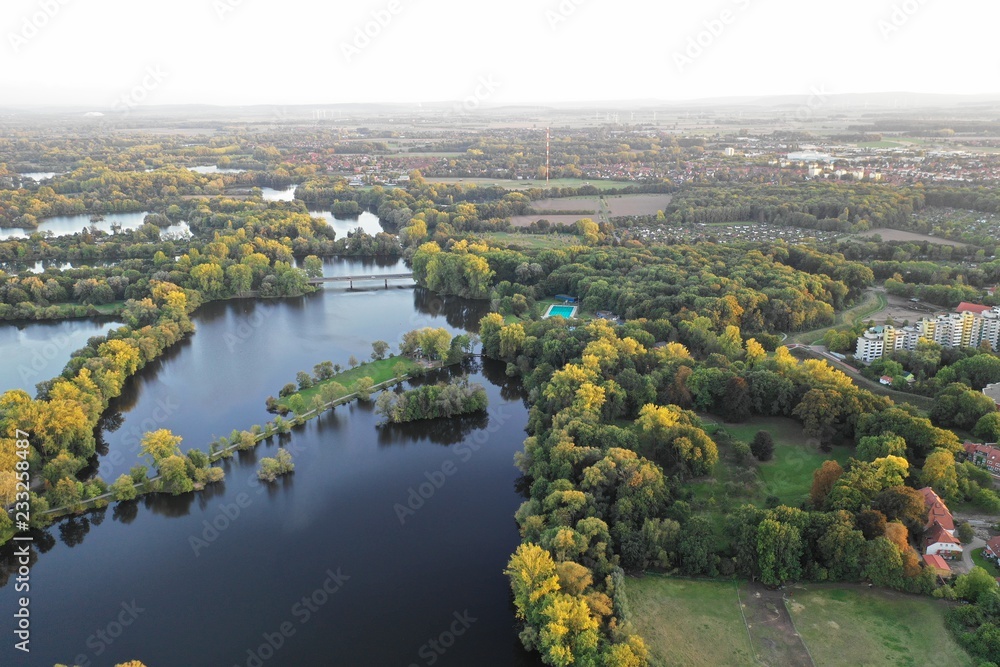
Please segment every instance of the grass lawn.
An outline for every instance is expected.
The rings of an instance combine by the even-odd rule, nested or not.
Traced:
[[[830,665],[901,666],[946,665],[956,667],[971,665],[971,658],[954,642],[944,624],[944,615],[948,607],[946,603],[927,597],[911,596],[885,590],[824,586],[796,587],[791,591],[788,606],[797,629],[808,648],[817,667]]]
[[[862,148],[889,148],[902,147],[903,144],[891,141],[871,141],[867,142],[859,142],[855,145]]]
[[[838,446],[828,453],[823,452],[804,435],[801,424],[789,418],[755,418],[744,424],[720,424],[717,428],[723,428],[736,438],[749,444],[759,430],[769,431],[774,439],[775,448],[772,460],[758,464],[758,472],[763,484],[763,496],[776,495],[783,504],[796,507],[807,498],[812,484],[812,474],[825,460],[834,459],[843,465],[853,453],[848,447]],[[756,498],[758,505],[765,498]]]
[[[973,663],[967,654],[953,641],[943,622],[948,603],[927,597],[912,596],[890,591],[851,586],[797,585],[787,589],[787,607],[801,639],[817,667],[852,665],[872,667],[940,665],[967,667]],[[649,646],[653,667],[782,664],[775,637],[791,642],[795,640],[793,628],[779,624],[772,627],[762,623],[767,609],[756,609],[761,604],[745,589],[742,600],[762,663],[756,660],[740,608],[734,582],[678,579],[648,574],[641,578],[626,578],[631,621]]]
[[[364,377],[370,377],[376,385],[396,377],[394,367],[401,362],[406,368],[406,372],[411,373],[421,368],[419,364],[410,358],[401,356],[395,356],[386,359],[364,363],[355,368],[343,371],[332,378],[319,383],[308,389],[296,393],[302,396],[305,401],[306,406],[310,406],[314,396],[318,394],[323,385],[337,382],[345,387],[345,391],[334,399],[353,394],[356,390],[356,385],[358,380]],[[287,408],[289,396],[279,399],[278,404]]]
[[[106,304],[98,305],[93,306],[95,309],[102,313],[114,314],[120,311],[124,308],[125,302],[123,301],[117,301]]]
[[[984,569],[994,577],[1000,577],[1000,567],[997,566],[995,562],[987,559],[984,555],[984,548],[980,548],[973,551],[971,555],[974,564]]]
[[[581,238],[575,235],[558,233],[541,235],[535,234],[498,232],[490,232],[477,235],[483,239],[507,244],[527,249],[543,249],[560,248],[575,245],[582,245]]]
[[[626,578],[626,588],[631,611],[630,620],[646,641],[651,653],[651,664],[655,667],[679,666],[690,667],[714,667],[720,665],[754,665],[754,661],[747,631],[742,619],[734,582],[683,580],[654,575],[648,575],[640,579]]]

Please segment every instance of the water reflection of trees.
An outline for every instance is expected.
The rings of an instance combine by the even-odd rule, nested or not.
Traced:
[[[58,526],[58,530],[60,539],[67,547],[72,548],[82,543],[85,536],[89,533],[91,526],[90,519],[84,515],[79,517],[73,517],[63,521]]]
[[[489,311],[489,301],[483,300],[473,300],[452,296],[441,295],[424,288],[416,287],[414,291],[414,306],[418,312],[436,317],[444,316],[448,324],[454,327],[473,332],[478,332],[479,322]]]
[[[131,524],[136,518],[138,514],[138,501],[132,500],[133,501],[120,502],[112,509],[112,520],[120,522],[125,525]]]
[[[439,419],[401,424],[382,424],[377,429],[379,446],[386,447],[409,444],[417,442],[426,441],[447,446],[465,441],[473,432],[487,428],[490,417],[486,414],[476,414],[446,419]]]
[[[499,387],[501,397],[507,401],[522,401],[527,408],[526,399],[527,394],[520,379],[516,377],[511,377],[506,374],[506,363],[489,359],[483,359],[481,365],[481,375],[492,384]]]

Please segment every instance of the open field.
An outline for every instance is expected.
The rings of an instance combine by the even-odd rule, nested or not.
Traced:
[[[632,195],[623,195],[609,196],[605,198],[612,217],[646,215],[655,215],[658,211],[666,209],[672,199],[672,195],[666,194],[636,194]]]
[[[430,183],[461,184],[475,185],[479,187],[496,186],[517,190],[552,187],[578,187],[589,185],[601,190],[613,189],[627,187],[634,184],[629,182],[621,181],[605,181],[568,178],[564,179],[552,179],[547,186],[545,180],[533,180],[497,179],[474,177],[462,178],[433,177],[429,176],[425,178]]]
[[[511,223],[515,226],[527,226],[537,220],[544,218],[553,223],[572,224],[581,218],[604,219],[625,216],[655,215],[659,211],[665,209],[672,199],[672,195],[660,194],[609,195],[603,199],[596,197],[549,198],[532,202],[532,208],[543,213],[511,217]]]
[[[773,592],[746,582],[738,584],[717,580],[694,580],[648,575],[625,580],[631,613],[629,619],[648,643],[653,666],[778,665],[828,666],[859,665],[870,667],[916,666],[938,664],[961,667],[972,665],[969,656],[956,644],[943,624],[948,604],[937,600],[851,585],[797,585]]]
[[[886,295],[886,303],[884,307],[867,315],[863,320],[871,320],[876,324],[884,324],[891,321],[897,325],[901,324],[905,321],[912,323],[920,319],[945,310],[943,308],[922,302],[914,303],[903,297],[891,295]]]
[[[547,220],[553,224],[573,225],[579,220],[586,218],[596,219],[596,215],[581,214],[565,215],[559,215],[536,214],[532,215],[511,216],[511,224],[515,227],[526,227],[530,226],[532,222],[543,219]]]
[[[832,458],[843,464],[852,453],[850,448],[842,446],[834,447],[830,453],[821,452],[816,444],[808,442],[799,423],[791,419],[778,417],[771,418],[757,417],[744,424],[726,424],[713,415],[699,414],[708,432],[713,434],[721,429],[727,431],[734,439],[749,443],[760,429],[772,434],[775,446],[773,459],[764,463],[740,463],[731,447],[724,445],[719,447],[719,459],[710,476],[691,482],[690,487],[693,493],[692,507],[711,523],[714,547],[720,550],[728,548],[729,537],[726,532],[727,517],[741,505],[750,504],[763,507],[769,495],[774,495],[784,504],[797,506],[806,498],[812,483],[812,474],[824,461]]]
[[[833,459],[844,465],[852,453],[848,447],[838,446],[828,453],[822,452],[816,442],[812,442],[804,435],[801,424],[789,418],[755,418],[746,424],[736,425],[727,424],[722,426],[739,440],[749,443],[759,430],[771,432],[775,445],[773,460],[758,464],[759,474],[764,483],[764,493],[775,496],[784,504],[795,507],[807,499],[812,482],[812,474],[825,460]]]
[[[589,215],[596,215],[600,207],[599,197],[583,196],[581,197],[555,198],[540,199],[532,202],[531,207],[537,211],[557,211],[561,212],[570,211],[587,211]]]
[[[310,406],[312,401],[324,385],[338,383],[344,387],[344,391],[333,397],[334,400],[356,393],[358,380],[364,377],[370,377],[376,385],[398,376],[395,370],[396,364],[402,364],[405,373],[409,374],[419,370],[422,366],[408,357],[400,356],[394,356],[386,359],[366,362],[354,368],[347,369],[327,380],[314,384],[311,388],[300,391],[278,400],[278,405],[289,409],[289,399],[296,394],[302,396],[306,406]]]
[[[571,245],[581,245],[580,237],[570,234],[536,234],[497,232],[479,233],[481,238],[516,246],[527,249],[540,249],[565,247]]]
[[[746,627],[743,622],[734,582],[676,579],[648,574],[641,579],[627,578],[626,586],[631,612],[630,619],[648,644],[651,654],[651,664],[655,667],[714,667],[720,665],[756,665]]]
[[[942,245],[959,246],[968,245],[962,243],[934,236],[925,235],[912,232],[905,231],[886,228],[877,228],[855,235],[858,237],[871,237],[877,235],[881,236],[883,241],[901,241],[928,242]]]
[[[972,665],[970,658],[954,641],[944,625],[944,615],[949,605],[941,601],[883,590],[854,587],[847,588],[831,586],[795,586],[789,594],[788,606],[795,624],[817,667],[840,665],[889,665],[898,666],[947,665],[956,667]]]
[[[859,142],[855,145],[862,148],[892,148],[903,147],[903,144],[891,141],[871,141],[867,142]]]

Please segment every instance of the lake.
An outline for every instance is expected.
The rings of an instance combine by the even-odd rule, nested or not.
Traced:
[[[333,277],[354,275],[369,276],[377,276],[391,274],[409,273],[410,269],[402,258],[388,257],[351,258],[349,261],[336,257],[323,258],[323,277]],[[326,290],[348,289],[348,283],[334,283],[323,286]],[[374,289],[379,286],[375,283],[358,282],[358,289]],[[415,284],[412,281],[395,279],[392,284],[398,287]],[[304,262],[297,257],[295,262],[296,268],[304,268]]]
[[[191,171],[202,174],[213,174],[217,173],[224,174],[230,174],[241,173],[246,171],[242,169],[220,168],[215,165],[211,165],[205,166],[186,167]]]
[[[292,185],[284,189],[277,189],[269,187],[262,187],[262,196],[265,201],[294,201],[294,192],[298,185]]]
[[[100,322],[89,320],[64,320],[51,322],[35,322],[19,324],[0,323],[0,377],[3,383],[0,392],[14,388],[22,389],[34,396],[36,383],[53,378],[61,372],[75,350],[82,348],[90,337],[105,334],[119,324],[112,322]]]
[[[337,239],[346,238],[348,234],[360,228],[368,235],[373,236],[384,231],[379,221],[378,216],[365,210],[357,218],[337,218],[329,211],[310,209],[310,215],[323,219],[335,229]]]
[[[392,427],[380,426],[369,402],[343,406],[303,426],[281,442],[294,454],[297,472],[266,488],[255,481],[257,460],[278,450],[274,441],[228,461],[226,482],[203,493],[176,498],[152,497],[58,523],[37,537],[37,560],[31,569],[32,653],[28,660],[6,641],[0,649],[0,665],[107,664],[136,657],[151,665],[255,665],[261,656],[263,665],[433,665],[538,666],[541,662],[520,647],[507,580],[501,572],[520,539],[513,515],[522,500],[511,458],[522,446],[527,413],[520,384],[504,375],[504,364],[475,364],[466,370],[488,389],[490,414]],[[348,356],[367,357],[376,338],[397,344],[405,331],[424,326],[444,327],[453,333],[475,328],[489,304],[439,296],[419,288],[358,291],[331,288],[294,300],[213,302],[195,313],[196,334],[134,377],[109,412],[115,432],[104,432],[100,473],[111,481],[137,460],[138,433],[165,427],[186,438],[181,448],[206,447],[209,438],[270,419],[263,402],[300,371],[326,359],[346,365]],[[339,259],[338,274],[372,272],[371,263]],[[0,590],[0,608],[14,609],[16,595],[10,582]],[[109,644],[95,634],[110,627],[117,635]],[[135,619],[118,635],[119,615]]]
[[[105,214],[104,219],[98,222],[91,222],[91,214],[82,214],[47,218],[41,221],[36,229],[12,228],[0,228],[0,241],[12,238],[24,238],[37,231],[48,232],[57,237],[78,233],[89,227],[94,226],[103,231],[111,234],[113,225],[118,225],[124,230],[133,230],[141,227],[148,212],[137,212],[133,213],[113,213]],[[181,222],[161,229],[161,235],[172,234],[183,236],[189,233],[186,223]]]

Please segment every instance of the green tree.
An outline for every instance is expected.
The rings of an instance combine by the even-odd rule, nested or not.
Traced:
[[[323,260],[314,255],[309,255],[304,259],[303,268],[308,278],[319,278],[323,277]]]
[[[859,439],[856,452],[858,459],[865,461],[873,461],[878,458],[889,456],[906,456],[906,441],[902,438],[891,433],[878,436],[867,436]]]
[[[129,475],[123,474],[111,485],[110,490],[115,501],[127,501],[135,499],[137,494],[133,479]]]
[[[992,411],[982,416],[976,423],[972,431],[974,436],[983,442],[996,442],[1000,441],[1000,412]]]
[[[372,343],[373,352],[371,356],[373,360],[383,360],[390,347],[390,345],[386,341],[378,340]]]
[[[750,444],[750,449],[756,459],[763,462],[771,460],[774,450],[774,443],[772,435],[766,431],[760,430],[755,435]]]
[[[920,475],[921,483],[925,486],[930,486],[946,500],[955,500],[958,496],[958,484],[956,466],[954,455],[950,451],[942,449],[936,449],[926,459]]]
[[[358,379],[355,385],[355,388],[360,398],[367,400],[370,396],[374,383],[373,379],[366,376]]]
[[[335,370],[331,361],[324,361],[314,366],[313,370],[313,374],[317,382],[325,381],[332,378],[335,374]]]
[[[180,455],[179,445],[182,440],[181,436],[176,436],[166,429],[162,429],[147,433],[141,438],[140,451],[142,455],[149,456],[154,467],[159,469],[161,462],[170,457]]]
[[[761,573],[761,581],[768,585],[777,586],[789,580],[798,579],[801,575],[801,561],[803,545],[798,529],[794,526],[771,519],[765,519],[759,526],[757,532],[758,565]]]
[[[192,491],[194,487],[193,482],[188,474],[188,467],[186,457],[178,455],[172,455],[160,461],[158,468],[159,470],[164,491],[174,495],[178,495]]]
[[[226,268],[225,272],[228,285],[230,292],[236,295],[243,296],[251,291],[253,284],[253,272],[250,266],[242,264],[233,264]]]

